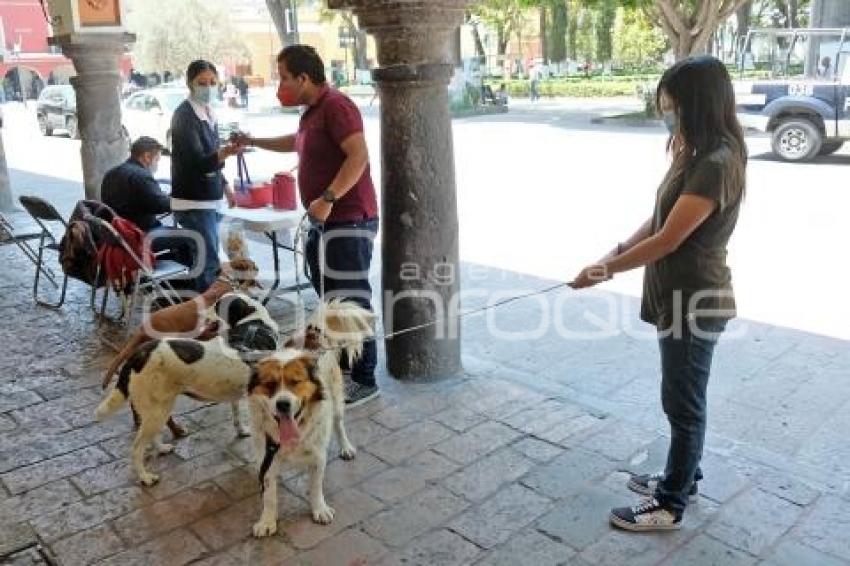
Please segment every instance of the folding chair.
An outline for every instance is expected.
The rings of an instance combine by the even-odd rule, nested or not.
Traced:
[[[123,320],[128,327],[131,326],[133,310],[140,294],[144,292],[154,292],[163,297],[169,304],[173,305],[180,301],[181,296],[169,282],[174,279],[183,278],[190,272],[187,267],[175,261],[158,259],[153,268],[149,267],[134,251],[127,242],[110,223],[98,218],[92,218],[93,221],[99,229],[103,241],[111,245],[120,246],[132,260],[136,268],[136,276],[132,286],[132,292],[129,302],[125,304]],[[108,283],[105,287],[101,312],[105,310],[109,289]],[[98,270],[103,270],[101,265]]]
[[[39,283],[42,272],[57,287],[52,271],[44,265],[44,250],[49,250],[55,252],[58,260],[59,244],[48,224],[60,225],[63,232],[68,228],[68,224],[58,211],[49,203],[41,198],[30,196],[21,196],[19,200],[21,204],[42,230],[38,235],[39,243],[37,253],[30,249],[33,255],[27,254],[36,263],[36,270],[33,287],[33,296],[36,303],[42,306],[53,308],[60,308],[65,300],[68,278],[67,274],[63,274],[63,280],[60,297],[58,303],[49,303],[39,299]]]
[[[33,264],[38,267],[37,252],[30,243],[31,240],[39,239],[41,236],[41,231],[20,233],[8,218],[4,214],[0,213],[0,246],[15,244]],[[41,265],[42,274],[58,289],[58,285],[55,281],[55,273],[46,265]]]

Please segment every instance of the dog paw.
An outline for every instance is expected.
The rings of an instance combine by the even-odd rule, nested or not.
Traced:
[[[174,425],[170,427],[172,435],[174,439],[179,439],[188,436],[188,431],[182,426],[175,423]]]
[[[324,504],[323,506],[313,509],[312,514],[313,521],[319,524],[326,525],[330,524],[333,520],[335,513],[334,509]]]
[[[159,475],[150,473],[145,473],[140,476],[140,483],[145,486],[149,487],[154,485],[159,482]]]
[[[238,438],[246,438],[251,436],[251,432],[249,428],[241,424],[236,426],[236,433]]]
[[[253,525],[253,535],[258,538],[266,537],[274,535],[277,531],[277,520],[266,520],[262,519]]]
[[[344,460],[353,460],[356,455],[356,447],[349,445],[344,447],[340,450],[340,457]]]
[[[159,455],[165,455],[173,453],[176,447],[172,444],[160,444],[157,449]]]

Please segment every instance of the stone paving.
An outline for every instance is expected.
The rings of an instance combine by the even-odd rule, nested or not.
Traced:
[[[658,399],[657,350],[653,342],[620,335],[593,341],[564,341],[550,332],[525,341],[493,338],[484,316],[464,322],[464,375],[432,383],[402,383],[381,374],[382,398],[348,413],[349,435],[360,450],[355,461],[332,460],[326,479],[326,494],[338,513],[330,527],[310,522],[303,475],[288,473],[281,478],[279,535],[265,540],[253,540],[249,530],[260,514],[259,488],[251,467],[251,441],[235,439],[227,408],[181,400],[177,412],[192,434],[154,464],[163,474],[159,486],[140,488],[129,472],[126,454],[132,428],[126,411],[103,423],[92,423],[93,409],[100,400],[100,374],[112,353],[100,336],[116,339],[118,328],[94,323],[83,286],[71,282],[68,304],[57,312],[33,306],[30,294],[32,267],[13,247],[0,248],[0,476],[0,564],[132,564],[489,565],[721,565],[824,566],[850,564],[850,478],[846,434],[850,421],[850,347],[844,342],[751,323],[744,338],[720,343],[713,377],[709,433],[700,502],[689,508],[682,531],[661,535],[633,535],[613,530],[607,523],[608,508],[636,501],[624,486],[629,472],[657,471],[663,462],[667,439]],[[535,314],[528,304],[516,303],[498,313],[498,327],[516,332],[533,327]],[[579,321],[591,302],[573,301],[564,306],[567,321]],[[494,277],[485,284],[491,291],[508,288],[510,278]],[[552,283],[527,278],[523,283],[533,289]]]

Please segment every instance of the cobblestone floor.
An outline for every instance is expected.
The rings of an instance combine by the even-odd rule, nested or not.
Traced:
[[[129,473],[126,454],[132,428],[126,412],[104,423],[92,423],[92,413],[101,396],[99,375],[113,351],[103,346],[98,332],[114,335],[115,328],[95,326],[84,288],[73,283],[67,306],[57,312],[35,307],[30,297],[31,267],[11,246],[0,249],[0,548],[1,564],[165,564],[456,565],[718,565],[829,566],[850,563],[850,516],[847,496],[848,406],[847,346],[801,335],[771,334],[771,329],[756,329],[751,342],[730,345],[716,370],[741,377],[718,387],[721,394],[736,397],[741,409],[715,403],[700,502],[689,508],[682,531],[661,535],[637,535],[614,531],[607,523],[608,508],[635,501],[624,485],[629,471],[657,471],[663,461],[666,439],[658,410],[656,354],[652,344],[636,346],[628,341],[589,343],[571,350],[547,337],[512,349],[488,338],[474,321],[465,328],[465,375],[432,384],[407,384],[381,375],[382,398],[348,413],[349,435],[360,450],[354,462],[331,461],[325,489],[338,514],[330,527],[310,522],[303,475],[282,476],[279,536],[254,541],[249,534],[261,506],[257,482],[251,470],[250,440],[236,440],[226,407],[180,401],[178,417],[192,433],[177,443],[176,453],[157,459],[163,481],[153,488],[138,487]],[[807,372],[813,362],[817,373],[833,379],[806,402],[793,389],[814,379]],[[785,416],[787,435],[761,425],[770,402]],[[762,378],[764,397],[748,394],[747,379]],[[831,432],[809,432],[803,425],[815,420],[831,423]],[[789,345],[777,354],[764,341]]]

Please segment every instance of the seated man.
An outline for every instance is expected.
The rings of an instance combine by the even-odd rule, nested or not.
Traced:
[[[103,179],[101,189],[101,200],[120,216],[133,222],[143,231],[153,236],[151,247],[154,252],[168,250],[172,252],[171,257],[184,265],[191,266],[195,255],[192,241],[186,238],[170,236],[157,236],[156,231],[168,229],[159,221],[159,216],[171,212],[170,197],[164,193],[154,178],[163,148],[160,143],[151,137],[141,136],[131,146],[131,155],[126,161],[107,172]]]

